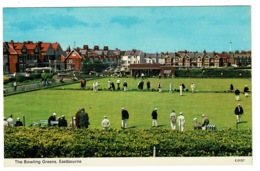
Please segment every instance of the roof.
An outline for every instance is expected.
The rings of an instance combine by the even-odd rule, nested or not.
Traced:
[[[59,43],[55,42],[56,43],[51,43],[51,44],[53,48],[53,49],[57,50],[58,46],[59,48]]]
[[[17,53],[13,47],[9,44],[8,45],[8,50],[10,54],[17,54]]]
[[[46,52],[48,49],[50,45],[50,43],[41,43],[41,50],[42,52]]]
[[[124,56],[140,56],[142,52],[141,50],[134,50],[136,51],[132,50],[129,50],[128,52],[127,50]]]
[[[78,58],[82,58],[82,56],[74,49],[65,57],[67,58],[71,58],[69,57],[73,54],[71,53],[75,53],[77,57],[78,55]],[[75,58],[76,58],[76,57],[75,56]]]

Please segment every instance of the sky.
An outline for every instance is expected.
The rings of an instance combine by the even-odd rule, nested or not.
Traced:
[[[36,7],[32,8],[25,7],[19,8],[7,7],[3,8],[3,40],[8,41],[12,40],[21,42],[30,40],[34,41],[55,42],[59,42],[64,50],[69,46],[72,48],[87,45],[92,49],[96,44],[101,48],[107,46],[111,49],[130,50],[135,49],[142,50],[147,53],[164,52],[172,52],[181,50],[196,51],[217,51],[215,52],[229,51],[231,46],[231,50],[251,50],[251,6],[165,6],[153,6],[111,7]]]

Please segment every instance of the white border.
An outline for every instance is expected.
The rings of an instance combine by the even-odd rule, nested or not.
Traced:
[[[221,169],[233,169],[237,171],[242,170],[254,170],[260,165],[259,158],[259,146],[260,142],[258,134],[259,134],[257,127],[258,127],[259,115],[259,110],[255,107],[255,103],[258,102],[257,95],[259,94],[258,90],[260,86],[255,80],[258,76],[258,72],[256,67],[257,63],[257,58],[260,57],[257,51],[259,48],[259,44],[256,43],[259,37],[258,33],[259,31],[257,23],[257,20],[259,20],[259,9],[258,2],[253,0],[195,0],[197,1],[189,0],[168,1],[160,0],[151,0],[147,1],[141,0],[134,2],[130,1],[114,0],[97,0],[93,1],[75,0],[60,0],[56,1],[30,0],[5,0],[1,2],[1,20],[2,18],[2,8],[5,7],[72,7],[113,6],[182,6],[215,6],[238,5],[250,5],[252,10],[252,51],[253,61],[252,84],[252,88],[254,93],[253,100],[253,160],[253,166],[236,166],[235,164],[231,165],[233,167],[225,166],[213,167],[218,170]],[[113,166],[120,166],[120,160],[124,160],[131,163],[125,166],[132,166],[132,162],[137,163],[142,161],[146,168],[140,167],[136,167],[139,169],[159,169],[156,167],[149,167],[149,165],[154,165],[154,163],[158,163],[158,166],[169,166],[169,162],[174,162],[170,160],[179,160],[179,158],[148,158],[144,159],[142,158],[138,159],[132,158],[121,159],[107,158],[97,159],[92,159],[84,159],[83,158],[84,162],[93,161],[97,161],[97,165],[90,165],[93,166],[104,166],[103,163],[109,163]],[[185,163],[188,160],[197,160],[204,164],[201,164],[207,167],[202,168],[198,167],[183,166],[182,164],[174,167],[174,169],[179,170],[179,169],[184,170],[191,170],[212,169],[212,166],[206,166],[210,163],[211,158],[184,158],[187,160],[181,161],[177,161]],[[23,170],[27,170],[27,171],[31,169],[35,170],[37,168],[7,167],[3,166],[2,170],[12,170],[16,169]],[[123,167],[109,167],[109,169],[114,170],[130,170],[137,169],[135,168]],[[108,169],[107,167],[92,167],[88,169],[95,170]],[[77,167],[77,170],[86,170],[86,167]],[[3,158],[3,143],[1,143],[1,147],[0,149]],[[11,160],[4,160],[5,164],[12,162],[12,158]],[[224,161],[227,162],[234,159],[230,158],[231,159],[224,158]],[[172,169],[172,167],[163,167],[164,170]],[[1,37],[3,34],[2,23],[1,25]],[[71,170],[73,168],[65,166],[63,167]],[[58,168],[47,168],[53,170]],[[215,166],[219,164],[215,161]],[[3,132],[1,124],[1,133]],[[220,157],[216,160],[222,160]],[[2,53],[2,47],[1,49],[1,55]],[[191,164],[194,166],[197,164]],[[114,163],[115,165],[111,164]]]

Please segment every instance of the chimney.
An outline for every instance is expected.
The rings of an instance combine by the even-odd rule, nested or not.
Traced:
[[[83,48],[84,50],[88,50],[88,48],[89,50],[88,45],[84,45]]]
[[[104,50],[108,50],[109,49],[108,46],[104,46]]]
[[[94,48],[94,50],[99,50],[99,46],[95,45]]]

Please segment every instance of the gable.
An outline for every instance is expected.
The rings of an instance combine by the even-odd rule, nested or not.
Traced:
[[[69,55],[65,58],[70,59],[81,59],[82,58],[77,51],[73,50],[68,54]]]

